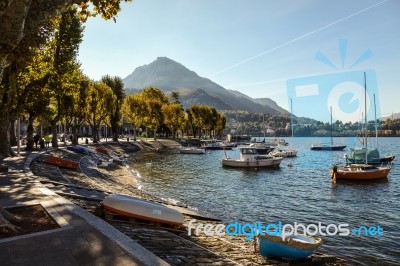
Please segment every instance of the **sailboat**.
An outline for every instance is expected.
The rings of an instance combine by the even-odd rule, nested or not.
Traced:
[[[331,143],[329,144],[312,144],[310,147],[311,150],[328,150],[337,151],[344,150],[346,147],[346,145],[334,145],[333,142],[333,135],[332,116],[332,107],[330,107],[331,119],[331,130],[330,135]]]
[[[391,169],[390,164],[386,166],[381,166],[379,167],[368,164],[368,155],[369,154],[365,153],[365,159],[364,163],[354,164],[349,164],[344,167],[337,167],[336,165],[329,171],[334,183],[338,179],[364,180],[371,180],[383,178],[387,177]],[[364,124],[364,148],[367,149],[367,140],[368,136],[367,131],[367,98],[366,79],[366,75],[364,71],[364,78],[365,100],[365,119]]]
[[[376,113],[375,94],[374,96],[375,119],[375,130],[376,148],[367,148],[367,143],[365,143],[364,147],[360,148],[351,148],[350,151],[350,155],[345,155],[346,162],[349,163],[364,163],[368,160],[368,164],[379,165],[383,163],[390,163],[395,157],[395,155],[391,154],[386,154],[382,157],[378,149],[378,137],[377,128]]]

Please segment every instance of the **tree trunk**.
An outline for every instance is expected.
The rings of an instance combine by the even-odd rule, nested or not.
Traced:
[[[73,145],[77,145],[78,143],[78,142],[79,126],[73,125],[72,128],[73,137],[72,142]]]
[[[8,112],[2,111],[4,112],[0,112],[0,156],[1,158],[5,158],[10,156],[10,148],[11,150],[9,135],[9,125],[10,125],[9,121]]]
[[[94,125],[92,129],[93,131],[92,133],[93,143],[97,143],[99,142],[98,137],[99,127],[96,125]]]
[[[10,144],[11,148],[12,146],[16,146],[18,145],[17,140],[15,126],[15,121],[14,119],[10,119],[13,120],[10,123],[9,130],[10,140]]]
[[[52,147],[56,148],[58,147],[57,132],[57,124],[56,120],[52,120],[54,121],[51,121],[52,140],[51,139]]]
[[[33,126],[33,122],[35,118],[31,115],[30,114],[28,119],[27,134],[27,139],[26,150],[29,151],[33,150],[34,146],[33,132],[34,130]]]

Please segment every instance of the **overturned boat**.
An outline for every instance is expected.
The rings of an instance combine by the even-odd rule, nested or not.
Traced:
[[[321,238],[315,238],[304,235],[293,234],[287,236],[283,239],[281,235],[274,235],[266,234],[264,235],[258,235],[258,239],[259,251],[262,256],[269,257],[276,257],[288,259],[293,260],[306,258],[314,253],[322,244]]]
[[[182,225],[184,220],[182,213],[176,210],[172,209],[160,204],[129,196],[116,194],[117,195],[111,195],[105,198],[102,204],[104,209],[116,214],[129,217],[151,222],[161,223],[171,225]]]

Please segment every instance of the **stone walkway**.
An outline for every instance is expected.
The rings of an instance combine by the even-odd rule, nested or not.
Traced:
[[[22,206],[41,204],[52,217],[60,226],[60,228],[21,236],[0,239],[0,265],[130,265],[168,265],[168,264],[107,223],[53,192],[38,182],[26,176],[21,170],[20,164],[10,163],[15,170],[0,174],[0,203],[3,207]]]

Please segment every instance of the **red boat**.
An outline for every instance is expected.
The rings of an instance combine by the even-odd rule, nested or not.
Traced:
[[[45,163],[55,165],[61,167],[75,170],[78,168],[79,164],[78,162],[67,160],[52,156],[50,156],[44,159],[44,161]]]

